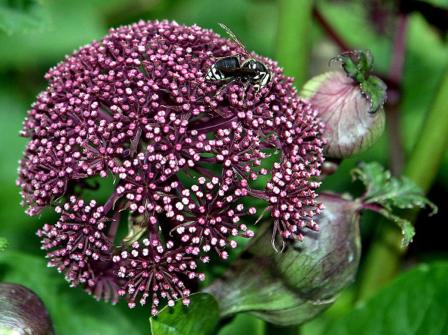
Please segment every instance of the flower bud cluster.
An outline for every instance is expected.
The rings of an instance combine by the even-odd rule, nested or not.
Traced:
[[[275,222],[274,229],[285,239],[302,239],[304,229],[319,230],[313,218],[321,209],[315,192],[323,158],[322,126],[312,106],[299,98],[290,78],[286,77],[274,61],[244,51],[238,44],[197,26],[183,26],[173,22],[141,22],[111,30],[106,37],[81,48],[47,73],[48,88],[38,96],[23,125],[22,135],[30,139],[20,164],[18,184],[28,214],[37,215],[45,208],[55,205],[60,218],[55,225],[47,224],[38,232],[50,264],[62,272],[72,285],[81,285],[98,297],[116,301],[117,294],[125,296],[131,307],[151,299],[153,315],[162,299],[172,305],[179,297],[187,305],[192,280],[204,278],[196,269],[198,261],[208,262],[212,253],[226,260],[229,248],[237,247],[236,236],[251,238],[254,234],[248,225],[256,220],[256,209],[245,205],[243,199],[253,197],[264,200]],[[219,58],[237,54],[244,59],[252,57],[264,63],[272,73],[271,81],[259,90],[238,79],[230,82],[206,81],[205,73]],[[115,179],[114,190],[107,202],[100,204],[83,200],[83,189],[90,177]],[[131,233],[121,242],[117,237],[118,225],[127,215]],[[275,165],[266,161],[277,156]]]

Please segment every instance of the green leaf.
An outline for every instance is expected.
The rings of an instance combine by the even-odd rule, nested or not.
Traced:
[[[42,1],[34,0],[13,0],[11,1],[2,1],[0,4],[0,30],[8,34],[38,32],[46,30],[50,25],[50,18],[48,10],[44,3]]]
[[[373,63],[373,57],[370,50],[355,50],[351,51],[348,51],[341,54],[332,59],[337,61],[341,63],[344,70],[346,74],[355,80],[359,83],[361,83],[365,81],[369,75],[369,73],[372,69]]]
[[[431,207],[433,214],[437,212],[437,207],[424,196],[422,190],[410,179],[405,177],[397,178],[391,176],[390,172],[384,169],[379,163],[372,162],[370,163],[362,163],[355,169],[352,172],[353,179],[362,181],[367,189],[366,193],[361,197],[361,201],[365,204],[379,205],[378,209],[371,208],[392,221],[398,225],[402,231],[403,237],[402,243],[405,247],[411,242],[415,233],[411,223],[407,220],[392,213],[394,209],[402,209],[423,208],[427,206]]]
[[[357,168],[352,170],[352,174],[353,180],[359,180],[363,182],[367,189],[365,197],[371,197],[376,195],[381,194],[385,184],[391,179],[391,175],[389,171],[385,170],[379,163],[375,162],[369,163],[360,163]]]
[[[401,229],[402,235],[402,239],[401,243],[403,247],[405,247],[409,245],[412,241],[415,234],[415,230],[411,222],[398,216],[392,214],[390,211],[386,210],[380,210],[382,211],[378,212],[388,219],[393,222]]]
[[[37,257],[18,252],[14,252],[9,249],[0,254],[0,281],[22,284],[35,292],[43,301],[46,306],[53,321],[56,334],[63,335],[103,335],[142,334],[141,324],[131,317],[135,314],[135,310],[126,309],[122,312],[119,307],[96,301],[80,289],[70,288],[68,283],[64,281],[62,276],[54,270],[47,267],[44,257]]]
[[[383,81],[379,78],[370,74],[373,67],[373,56],[370,50],[356,50],[345,52],[331,59],[341,63],[346,74],[357,82],[363,94],[370,103],[369,113],[376,113],[385,103],[387,95],[387,87]]]
[[[153,335],[204,335],[213,334],[219,320],[219,309],[218,304],[211,294],[204,293],[198,293],[190,295],[190,306],[183,306],[182,301],[178,300],[174,307],[165,306],[156,317],[150,317],[151,330]]]
[[[323,334],[342,335],[350,334],[365,335],[398,335],[402,334],[411,335],[431,335],[448,334],[448,286],[446,285],[448,276],[448,262],[420,266],[400,276],[391,284],[382,290],[365,304],[360,306],[347,315],[332,322]]]
[[[231,322],[230,322],[220,329],[218,335],[248,335],[246,334],[255,335],[265,335],[264,328],[264,321],[249,314],[245,313],[240,313],[233,318]]]
[[[387,88],[385,84],[382,80],[375,76],[369,76],[367,80],[363,81],[360,85],[361,90],[369,101],[370,105],[369,113],[373,113],[377,112],[381,108],[382,108],[386,100],[387,96],[386,92]]]
[[[406,177],[396,178],[391,176],[390,172],[386,170],[377,162],[361,163],[358,168],[352,170],[352,175],[355,180],[361,180],[367,188],[367,191],[363,198],[365,203],[375,203],[383,206],[390,211],[395,207],[401,209],[422,208],[429,206],[432,210],[432,214],[437,213],[437,207],[425,197],[421,189],[410,179]]]

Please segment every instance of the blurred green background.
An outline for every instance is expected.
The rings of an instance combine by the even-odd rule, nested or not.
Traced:
[[[334,33],[352,48],[370,48],[375,58],[375,70],[385,76],[389,73],[394,52],[394,37],[397,24],[396,1],[377,0],[363,1],[257,0],[45,0],[0,0],[0,236],[8,240],[7,256],[0,258],[0,280],[22,283],[40,294],[54,317],[57,334],[148,334],[147,309],[128,310],[124,304],[114,307],[97,302],[77,289],[68,289],[62,277],[53,269],[47,269],[35,230],[46,221],[54,221],[51,212],[46,212],[36,219],[27,217],[19,204],[20,200],[15,182],[18,163],[26,142],[18,134],[27,111],[37,94],[47,86],[43,77],[46,71],[77,48],[105,35],[109,28],[139,20],[168,19],[213,29],[224,36],[218,25],[221,21],[231,28],[249,49],[278,60],[288,74],[295,75],[298,86],[311,76],[328,70],[328,60],[340,52],[334,38],[324,28],[327,24]],[[421,126],[437,93],[448,62],[448,51],[445,28],[425,12],[411,9],[407,17],[407,29],[405,38],[404,67],[399,79],[400,89],[394,88],[385,112],[397,114],[399,109],[399,121],[385,133],[377,144],[366,152],[343,162],[339,172],[325,181],[323,188],[345,192],[358,192],[357,186],[351,183],[349,171],[359,160],[378,161],[387,166],[401,161],[391,149],[390,138],[401,140],[403,148],[403,159],[412,156],[414,145],[422,137]],[[406,268],[417,263],[446,258],[448,253],[446,220],[447,216],[446,203],[448,196],[448,155],[444,153],[441,165],[436,164],[435,177],[429,191],[429,198],[440,207],[439,215],[429,218],[423,213],[416,221],[417,235],[399,268]],[[301,328],[301,334],[322,334],[327,323],[349,312],[356,285],[346,290],[331,309]],[[248,316],[239,316],[224,327],[220,335],[263,334],[265,326],[263,322]],[[380,219],[373,215],[366,215],[362,220],[363,248],[368,250]],[[441,11],[448,10],[448,1],[425,2]],[[321,19],[311,12],[313,4]]]

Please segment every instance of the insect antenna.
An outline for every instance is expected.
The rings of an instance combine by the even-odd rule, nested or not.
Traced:
[[[236,43],[247,53],[248,53],[247,49],[246,48],[243,44],[231,30],[226,25],[222,23],[218,23],[223,30],[229,35],[232,40]]]

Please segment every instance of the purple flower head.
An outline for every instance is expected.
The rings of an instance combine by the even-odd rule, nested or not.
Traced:
[[[37,232],[38,236],[42,238],[42,249],[46,250],[49,261],[49,266],[57,268],[59,272],[64,273],[67,280],[73,286],[77,286],[82,283],[86,288],[93,288],[100,279],[96,265],[106,263],[111,260],[112,245],[110,240],[104,233],[108,219],[104,215],[104,208],[101,206],[97,206],[95,200],[88,203],[71,196],[69,202],[60,207],[56,207],[56,212],[61,215],[59,221],[54,225],[47,224]]]
[[[127,296],[129,308],[135,307],[137,299],[139,299],[140,304],[144,305],[148,297],[151,298],[152,304],[151,312],[153,315],[157,314],[157,307],[162,299],[167,300],[169,306],[173,306],[176,299],[182,298],[183,304],[188,305],[190,291],[183,281],[198,278],[202,280],[205,278],[203,274],[196,272],[196,263],[192,257],[186,254],[183,248],[172,249],[174,245],[172,241],[168,241],[165,248],[157,237],[153,237],[150,233],[150,237],[143,239],[142,243],[134,242],[131,247],[130,251],[122,251],[120,254],[113,257],[114,262],[120,264],[117,276],[124,279],[125,283],[118,293]]]
[[[274,220],[274,232],[284,239],[301,239],[306,229],[319,230],[314,218],[322,208],[316,200],[317,177],[323,160],[321,134],[323,127],[311,105],[299,99],[291,81],[272,60],[248,53],[236,43],[196,26],[184,26],[171,22],[142,22],[114,29],[104,38],[81,48],[47,73],[48,88],[38,96],[24,123],[22,135],[30,139],[20,166],[18,182],[28,215],[36,215],[47,207],[67,202],[57,209],[61,217],[55,225],[46,225],[38,232],[51,264],[59,269],[73,285],[82,284],[91,294],[114,301],[117,293],[125,296],[131,306],[151,300],[153,314],[162,299],[170,304],[179,297],[187,303],[191,279],[204,277],[195,271],[198,260],[209,261],[211,252],[227,259],[229,248],[236,247],[235,235],[249,238],[254,235],[249,225],[257,220],[256,209],[243,204],[243,199],[253,197],[264,201]],[[238,54],[244,60],[250,57],[266,64],[273,78],[259,89],[239,79],[229,82],[205,80],[205,74],[218,58]],[[112,177],[115,189],[103,206],[83,202],[83,191],[90,177],[103,178]],[[117,236],[118,225],[127,215],[130,233],[121,242]]]

